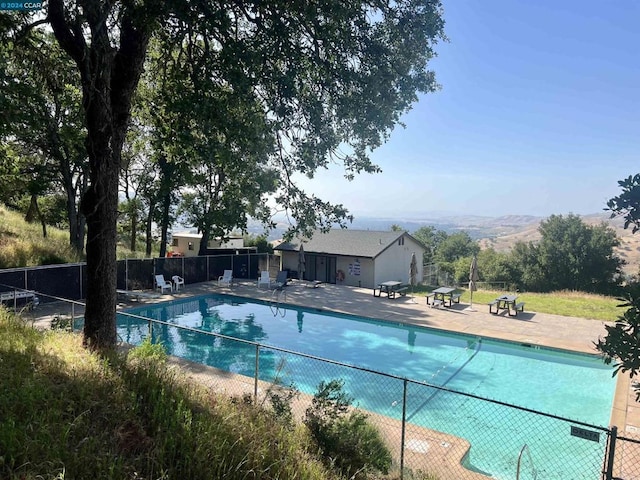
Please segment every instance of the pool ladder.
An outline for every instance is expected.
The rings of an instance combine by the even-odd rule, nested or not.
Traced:
[[[519,453],[518,458],[517,465],[516,480],[520,480],[521,463],[524,452],[526,451],[531,467],[534,480],[537,478],[537,472],[535,468],[533,463],[533,459],[531,455],[530,450],[527,444],[524,444]]]
[[[281,310],[280,305],[284,299],[286,302],[286,291],[282,288],[275,288],[272,292],[270,305],[269,306],[275,318],[279,313],[282,318],[286,315],[286,309],[282,308]]]

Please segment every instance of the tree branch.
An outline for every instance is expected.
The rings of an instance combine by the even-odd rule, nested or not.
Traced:
[[[47,17],[57,39],[61,46],[79,66],[81,71],[83,70],[82,66],[86,44],[84,38],[78,35],[78,31],[74,34],[65,19],[63,0],[49,0],[48,15]]]

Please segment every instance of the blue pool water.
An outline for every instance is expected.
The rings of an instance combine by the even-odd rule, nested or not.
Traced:
[[[260,351],[260,379],[272,380],[276,374],[286,384],[293,382],[302,392],[313,393],[321,380],[343,378],[346,389],[360,407],[398,419],[402,414],[403,381],[285,353],[267,348],[272,346],[333,360],[503,402],[597,426],[608,426],[615,386],[611,368],[594,356],[544,349],[356,317],[290,307],[286,309],[230,296],[203,296],[129,310],[134,314],[267,345]],[[473,445],[465,462],[468,467],[501,479],[514,478],[518,454],[525,443],[529,446],[539,478],[564,479],[599,478],[604,450],[604,433],[596,442],[570,435],[572,423],[410,382],[407,391],[407,418],[410,423],[465,438]],[[169,354],[248,376],[255,373],[255,347],[165,326],[154,326],[154,336],[164,344]],[[148,335],[147,323],[119,315],[118,332],[122,340],[135,344]]]

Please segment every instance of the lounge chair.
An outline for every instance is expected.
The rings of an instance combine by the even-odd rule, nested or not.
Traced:
[[[281,288],[286,286],[288,282],[288,270],[282,270],[284,271],[279,271],[274,282],[277,288]]]
[[[171,292],[173,291],[173,286],[171,281],[166,281],[163,275],[155,275],[155,277],[156,289],[160,290],[163,294],[165,289],[168,289],[170,293]]]
[[[183,278],[177,275],[173,275],[175,276],[172,276],[172,279],[175,289],[176,292],[179,291],[181,285],[184,288],[185,283]]]
[[[268,288],[270,288],[271,284],[271,280],[268,271],[261,271],[261,275],[258,279],[257,284],[258,288],[263,285],[264,285]]]
[[[233,279],[233,271],[231,270],[224,270],[223,276],[219,276],[218,281],[218,286],[222,286],[225,285],[229,287],[231,287],[231,286]]]

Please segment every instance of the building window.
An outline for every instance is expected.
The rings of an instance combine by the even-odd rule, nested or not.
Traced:
[[[194,247],[193,242],[188,242],[188,250],[194,250]]]
[[[398,243],[399,247],[400,246],[404,245],[404,237],[400,237]]]
[[[172,246],[177,247],[179,244],[178,238],[173,238],[172,241]]]

